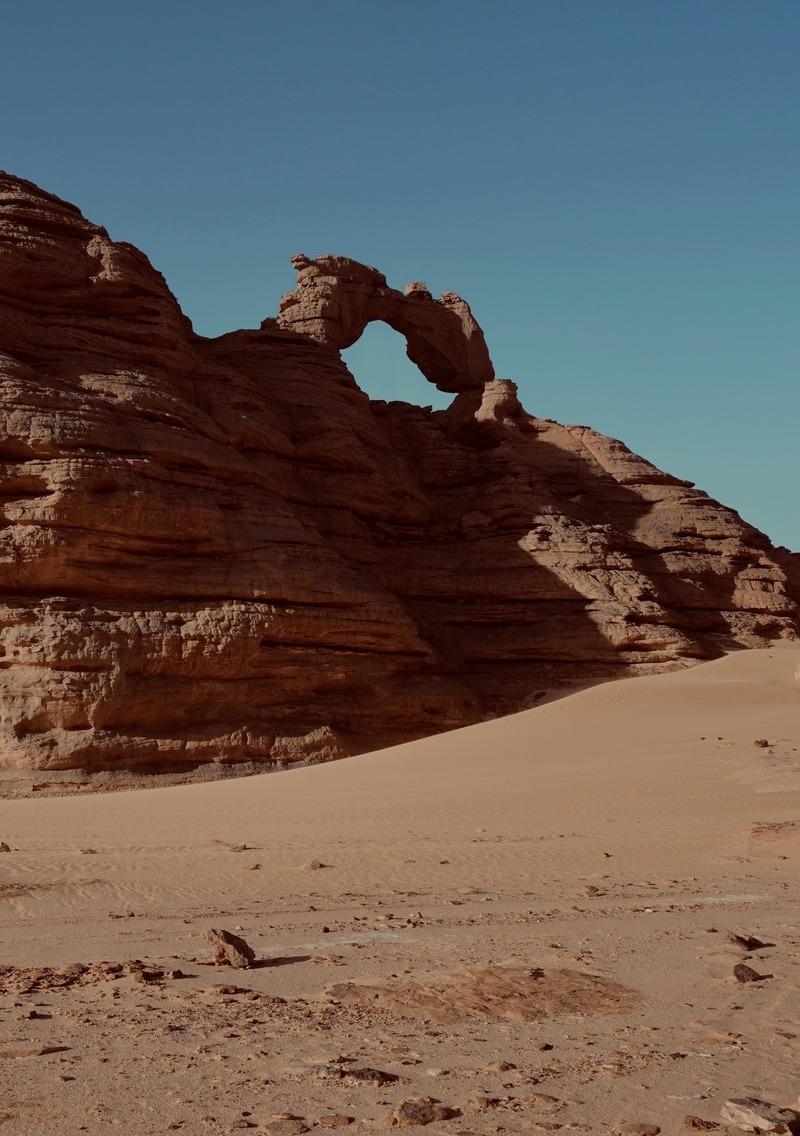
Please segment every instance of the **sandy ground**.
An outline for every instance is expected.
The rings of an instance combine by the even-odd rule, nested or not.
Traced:
[[[355,1133],[386,1129],[402,1100],[432,1097],[457,1115],[431,1121],[428,1131],[454,1134],[567,1130],[606,1133],[623,1123],[683,1131],[687,1115],[717,1121],[725,1098],[753,1095],[796,1108],[800,1089],[800,928],[797,887],[800,836],[800,646],[738,653],[691,670],[598,686],[512,717],[339,763],[255,778],[116,794],[0,801],[0,925],[0,1127],[4,1133],[223,1133],[251,1128],[284,1136],[337,1123]],[[256,950],[257,964],[247,970],[209,966],[208,928],[236,931]],[[766,946],[749,952],[728,940],[728,931],[757,936]],[[766,978],[741,984],[732,971],[742,961]]]

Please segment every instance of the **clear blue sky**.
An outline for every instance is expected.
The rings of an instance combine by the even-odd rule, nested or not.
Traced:
[[[290,254],[339,252],[378,266],[396,287],[414,278],[465,295],[483,325],[499,375],[517,380],[526,409],[537,415],[586,424],[621,439],[664,469],[693,480],[781,543],[800,550],[800,375],[800,4],[791,0],[232,0],[4,0],[0,81],[0,166],[77,203],[88,217],[144,249],[166,278],[199,333],[212,334],[258,323],[293,284]],[[438,394],[406,362],[401,338],[374,326],[347,359],[370,395],[441,405]]]

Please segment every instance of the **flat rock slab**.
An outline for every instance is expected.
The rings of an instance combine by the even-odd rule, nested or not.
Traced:
[[[631,1012],[640,1001],[637,993],[602,977],[566,970],[542,970],[538,968],[489,966],[459,972],[429,983],[401,982],[374,984],[348,983],[336,984],[328,989],[327,995],[331,1000],[347,1006],[387,1011],[399,1017],[428,1019],[438,1024],[446,1024],[475,1018],[515,1021],[536,1021],[560,1014],[619,1014]]]
[[[746,951],[750,952],[765,948],[768,944],[756,937],[748,934],[740,934],[733,932],[729,932],[727,936],[728,941]]]
[[[748,1097],[727,1100],[723,1106],[720,1114],[722,1119],[748,1132],[774,1132],[781,1133],[788,1132],[798,1122],[798,1114],[794,1110],[778,1108],[771,1104],[757,1098]]]
[[[140,960],[128,960],[121,963],[103,961],[90,964],[76,963],[55,967],[20,968],[9,965],[0,965],[0,994],[15,993],[29,993],[122,980],[126,978],[145,983],[159,983],[167,976],[161,968],[148,966]],[[176,978],[181,972],[171,972]]]
[[[0,1048],[0,1059],[11,1059],[35,1056],[44,1056],[65,1051],[70,1047],[64,1046],[40,1044],[34,1044]]]
[[[738,982],[743,983],[758,982],[770,977],[770,975],[762,975],[746,964],[740,963],[735,966],[733,970],[734,975]]]

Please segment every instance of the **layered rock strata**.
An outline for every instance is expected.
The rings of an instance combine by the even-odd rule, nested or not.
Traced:
[[[195,335],[163,280],[142,253],[84,220],[76,208],[19,179],[0,174],[0,651],[0,766],[39,769],[181,768],[216,763],[322,760],[443,730],[517,708],[543,687],[662,668],[799,633],[799,560],[701,492],[585,427],[563,426],[524,413],[512,382],[496,380],[483,337],[465,302],[450,293],[435,301],[420,283],[398,293],[375,270],[340,257],[298,258],[298,286],[261,328],[208,339]],[[368,400],[338,355],[372,319],[386,320],[406,338],[408,353],[432,382],[456,395],[445,412]]]

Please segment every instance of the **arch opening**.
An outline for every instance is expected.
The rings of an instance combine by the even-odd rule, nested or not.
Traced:
[[[342,359],[354,377],[359,387],[372,399],[407,402],[419,406],[430,406],[435,410],[447,408],[453,402],[454,394],[439,391],[407,356],[405,337],[381,320],[373,320],[367,324],[359,339],[350,347],[341,351]]]

